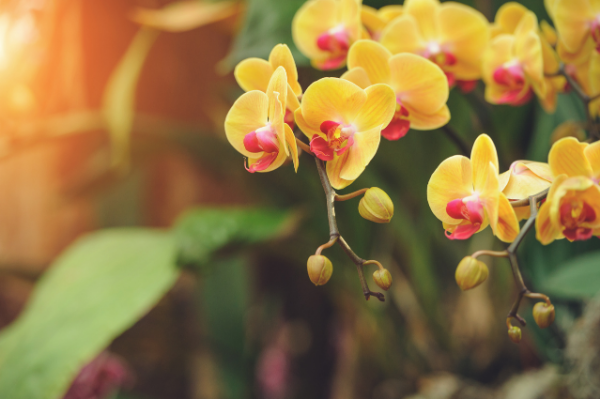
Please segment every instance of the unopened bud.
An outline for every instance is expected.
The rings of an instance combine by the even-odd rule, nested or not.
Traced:
[[[308,274],[311,281],[317,286],[323,285],[327,283],[332,275],[333,269],[331,261],[327,257],[320,255],[313,255],[308,258],[307,266]]]
[[[489,270],[485,263],[482,262],[471,256],[467,256],[462,259],[457,268],[455,274],[455,278],[458,285],[463,291],[465,291],[473,288],[484,282],[487,278],[489,274]]]
[[[390,273],[387,269],[383,268],[384,269],[379,269],[374,272],[373,275],[373,279],[376,284],[381,288],[386,291],[391,287],[392,281],[392,277]]]
[[[366,191],[359,203],[359,212],[362,217],[373,222],[380,223],[389,223],[393,216],[394,210],[394,206],[392,201],[388,195],[382,190],[376,187],[372,187]]]
[[[538,302],[533,308],[533,316],[536,323],[540,328],[544,329],[551,325],[555,318],[555,310],[553,305],[549,305],[543,302]]]
[[[519,343],[521,340],[522,335],[521,330],[519,327],[515,326],[511,326],[508,331],[508,335],[511,340],[515,343]]]

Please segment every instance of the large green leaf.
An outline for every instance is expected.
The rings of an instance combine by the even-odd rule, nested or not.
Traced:
[[[291,30],[291,24],[296,11],[306,0],[248,0],[246,16],[242,29],[236,38],[230,53],[225,61],[225,65],[229,68],[233,68],[240,61],[249,57],[258,57],[266,59],[274,46],[281,43],[287,44],[291,49],[297,65],[308,65],[308,59],[298,51],[293,42]]]
[[[166,232],[144,229],[113,229],[90,234],[79,240],[56,260],[38,284],[26,308],[17,321],[0,334],[0,398],[54,398],[62,396],[79,370],[114,339],[118,335],[133,324],[153,306],[173,284],[179,273],[174,263],[176,249],[172,236]]]
[[[192,265],[204,267],[209,259],[211,253],[232,242],[245,243],[255,243],[273,238],[290,226],[294,219],[289,212],[265,209],[237,208],[203,208],[186,212],[176,224],[175,229],[180,249],[179,258],[179,263],[183,265]]]
[[[572,259],[568,261],[559,269],[554,272],[542,283],[542,289],[548,294],[563,298],[571,298],[575,299],[590,298],[600,293],[600,251],[595,251]]]
[[[135,114],[135,95],[138,79],[148,53],[158,35],[158,31],[152,28],[142,27],[134,37],[127,51],[113,72],[107,84],[103,99],[103,110],[112,145],[112,166],[120,170],[127,170],[129,163],[130,136]]]

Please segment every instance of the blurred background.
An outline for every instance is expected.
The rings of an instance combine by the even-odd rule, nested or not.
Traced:
[[[355,267],[337,246],[325,251],[335,267],[329,284],[316,288],[307,277],[306,259],[329,238],[324,197],[313,160],[302,155],[298,174],[289,166],[267,174],[247,174],[241,156],[225,141],[223,118],[241,92],[231,73],[236,63],[249,56],[266,58],[274,44],[287,43],[294,51],[303,88],[327,74],[312,69],[291,41],[291,19],[303,0],[253,0],[226,2],[214,10],[200,0],[183,3],[166,0],[1,0],[0,5],[0,317],[0,329],[17,319],[44,271],[78,236],[100,229],[118,227],[169,228],[186,209],[251,206],[291,215],[295,223],[267,240],[250,246],[225,246],[200,267],[184,264],[176,283],[159,302],[82,369],[77,371],[66,397],[182,398],[197,397],[346,397],[350,398],[439,397],[600,397],[600,299],[592,300],[600,290],[599,239],[571,244],[563,240],[542,247],[531,234],[521,248],[522,267],[529,289],[550,295],[556,307],[556,323],[542,332],[531,320],[532,303],[524,300],[520,312],[529,322],[519,346],[507,338],[505,320],[516,294],[508,261],[488,258],[489,280],[470,292],[461,292],[454,281],[454,271],[462,257],[479,249],[503,249],[488,230],[465,242],[449,241],[426,203],[426,184],[440,161],[459,152],[441,131],[412,132],[397,142],[383,141],[371,165],[349,190],[377,186],[388,192],[396,207],[392,223],[378,226],[358,216],[358,199],[337,204],[338,228],[358,255],[383,262],[395,280],[383,303],[363,298]],[[485,104],[482,84],[466,96],[455,88],[450,95],[451,124],[469,143],[485,131],[497,144],[502,171],[516,159],[546,160],[553,129],[566,120],[585,120],[583,108],[575,96],[561,94],[556,114],[546,115],[535,100],[519,108]],[[462,1],[484,13],[490,21],[504,0]],[[541,0],[521,1],[542,20],[550,21]],[[399,1],[364,0],[376,8]],[[372,288],[371,270],[365,273]]]

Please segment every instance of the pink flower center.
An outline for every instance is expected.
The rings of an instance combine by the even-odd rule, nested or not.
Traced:
[[[244,137],[243,143],[246,150],[253,153],[263,153],[255,163],[245,168],[252,173],[267,169],[274,161],[277,157],[279,153],[279,144],[276,133],[271,128],[270,124],[263,127],[251,132]]]
[[[530,100],[533,94],[531,88],[528,88],[528,84],[526,80],[523,68],[519,63],[513,62],[498,67],[494,72],[493,77],[495,83],[504,87],[505,93],[499,100],[499,104],[509,104],[515,106],[521,105]]]
[[[563,233],[565,237],[572,241],[577,240],[588,240],[592,235],[593,229],[582,225],[587,223],[594,222],[596,218],[595,210],[585,202],[580,200],[573,200],[562,203],[559,210],[561,223],[564,227]]]
[[[389,140],[398,140],[406,135],[410,128],[409,112],[407,108],[403,106],[401,101],[397,96],[397,101],[396,110],[394,116],[391,121],[386,128],[383,129],[381,133],[383,137]]]
[[[476,195],[461,199],[456,199],[448,203],[446,207],[446,211],[449,216],[455,219],[462,220],[461,224],[457,226],[451,231],[446,231],[446,235],[449,239],[456,240],[454,239],[463,240],[469,238],[480,229],[484,216],[482,203]]]
[[[320,50],[330,53],[328,60],[324,62],[321,66],[324,70],[335,69],[341,67],[345,61],[350,45],[350,35],[347,29],[343,26],[339,26],[329,30],[317,37],[317,45]]]
[[[440,67],[444,72],[447,78],[449,86],[452,87],[456,84],[456,80],[454,73],[450,72],[448,67],[452,67],[457,63],[457,59],[455,55],[436,42],[432,40],[427,46],[421,53],[422,56],[428,59]]]
[[[334,160],[334,153],[340,156],[354,144],[354,136],[356,129],[351,125],[345,125],[332,121],[325,121],[320,125],[320,130],[326,135],[326,139],[319,135],[314,135],[310,143],[311,152],[320,159],[326,161]]]

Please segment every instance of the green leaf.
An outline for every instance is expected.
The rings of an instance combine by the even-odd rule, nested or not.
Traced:
[[[551,274],[542,284],[542,288],[548,295],[552,295],[563,298],[581,299],[586,298],[591,298],[600,292],[600,251],[596,251],[572,259],[566,262],[563,267]]]
[[[122,170],[127,170],[129,164],[130,136],[135,114],[135,93],[139,76],[148,53],[160,31],[150,28],[142,27],[135,36],[127,51],[113,72],[107,84],[103,99],[103,111],[111,141],[112,149],[112,167]]]
[[[270,239],[280,234],[293,223],[294,218],[289,212],[265,209],[250,209],[203,208],[186,212],[178,221],[175,226],[175,230],[180,248],[179,261],[180,265],[193,265],[203,267],[209,259],[211,253],[232,242],[245,243],[256,243]]]
[[[0,398],[57,398],[63,395],[80,369],[109,344],[113,339],[143,316],[164,294],[174,283],[179,273],[174,264],[176,247],[171,235],[165,232],[145,229],[113,229],[90,234],[79,240],[57,259],[40,280],[25,309],[18,320],[0,334]]]
[[[291,28],[292,20],[296,12],[306,0],[248,0],[245,20],[242,28],[235,40],[230,53],[224,61],[223,66],[228,70],[232,69],[237,63],[248,57],[256,57],[267,59],[273,47],[278,44],[283,43],[289,46],[297,65],[309,65],[308,59],[296,49],[292,37]]]

